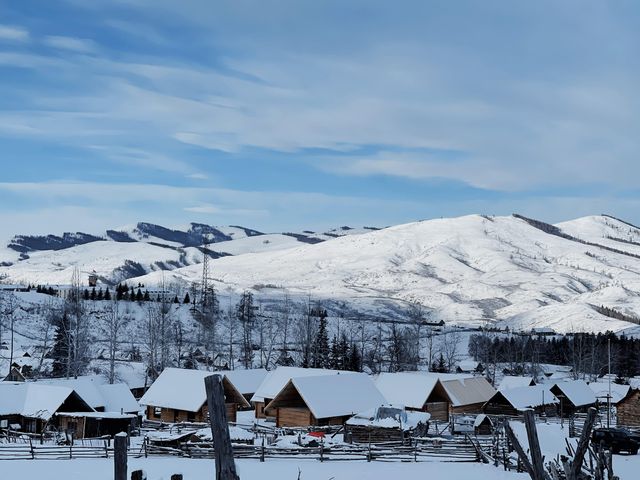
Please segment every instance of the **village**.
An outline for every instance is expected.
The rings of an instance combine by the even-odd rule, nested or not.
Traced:
[[[324,369],[288,367],[210,372],[167,367],[147,389],[124,383],[110,384],[100,375],[21,382],[9,378],[0,383],[0,460],[35,461],[45,459],[83,460],[114,457],[114,437],[120,432],[127,433],[129,457],[151,459],[170,457],[185,459],[211,459],[216,445],[209,426],[205,377],[220,376],[224,393],[225,414],[236,458],[260,462],[295,457],[327,462],[338,459],[366,462],[386,461],[415,462],[486,462],[503,471],[522,472],[526,469],[505,429],[517,430],[529,413],[542,430],[552,428],[572,442],[580,436],[589,412],[597,410],[595,428],[638,428],[640,424],[640,389],[611,382],[609,377],[591,383],[571,379],[569,369],[560,368],[537,383],[533,377],[504,375],[495,389],[480,372],[476,363],[466,361],[457,366],[460,373],[405,372],[372,374]],[[637,455],[638,443],[626,454]]]

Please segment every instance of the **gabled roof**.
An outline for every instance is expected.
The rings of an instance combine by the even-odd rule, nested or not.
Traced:
[[[389,403],[394,404],[403,405],[410,408],[418,409],[422,409],[428,398],[438,382],[438,376],[434,374],[431,375],[414,372],[399,372],[397,373],[382,373],[378,375],[375,381],[375,385]]]
[[[60,378],[40,379],[36,383],[64,386],[74,389],[92,408],[96,409],[105,407],[102,395],[99,390],[99,386],[105,383],[105,379],[98,375],[89,375],[85,376],[79,376],[75,378]]]
[[[592,382],[588,384],[590,389],[592,390],[597,399],[601,402],[606,403],[609,392],[609,382],[605,381],[605,382],[600,381],[598,382]],[[632,387],[629,385],[622,385],[611,382],[610,386],[611,390],[611,403],[616,404],[626,397]]]
[[[486,379],[482,376],[468,377],[457,377],[459,378],[442,379],[441,382],[450,400],[453,407],[456,407],[484,403],[490,399],[494,395],[496,391]]]
[[[123,383],[116,384],[105,384],[98,387],[104,401],[104,407],[106,412],[111,412],[136,413],[140,410],[140,406],[135,398],[132,394],[128,386]]]
[[[217,372],[172,368],[166,368],[138,402],[142,405],[146,405],[193,412],[197,411],[206,403],[206,391],[204,383],[204,379],[209,376],[218,374]],[[222,375],[227,403],[236,403],[245,407],[251,406],[225,375]]]
[[[506,375],[499,384],[498,389],[500,391],[514,388],[531,386],[536,384],[533,378],[534,377],[514,376]]]
[[[292,378],[266,407],[267,411],[280,407],[287,406],[287,397],[291,389],[295,389],[316,419],[349,416],[384,404],[385,400],[368,375],[361,373],[351,373],[345,372],[345,374],[312,376]]]
[[[274,399],[277,394],[284,388],[291,378],[297,377],[331,375],[335,375],[341,372],[335,370],[292,367],[281,366],[269,372],[266,376],[257,389],[251,399],[252,402],[262,402],[266,399]],[[343,375],[349,372],[342,372]]]
[[[236,387],[238,391],[244,395],[250,394],[254,394],[266,377],[269,372],[265,369],[249,369],[245,370],[241,369],[232,370],[216,372],[226,375],[231,382]]]
[[[559,382],[554,384],[553,389],[559,389],[566,398],[576,407],[580,407],[594,404],[596,400],[595,394],[584,380],[572,380],[574,381]]]
[[[36,418],[47,421],[55,414],[68,398],[73,397],[89,411],[94,410],[82,400],[72,388],[30,382],[26,383],[0,382],[0,416],[17,415],[30,418]]]
[[[549,404],[556,404],[560,403],[550,390],[549,385],[537,385],[533,386],[525,386],[502,390],[496,393],[492,399],[494,399],[498,396],[504,397],[516,410],[523,411],[523,410]]]

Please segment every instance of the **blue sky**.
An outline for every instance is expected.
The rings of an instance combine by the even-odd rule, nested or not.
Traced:
[[[268,231],[325,227],[345,224],[382,226],[415,220],[472,213],[503,214],[518,212],[553,222],[589,214],[609,213],[640,223],[639,194],[640,100],[637,94],[640,68],[639,4],[632,1],[375,1],[369,0],[341,1],[79,0],[3,2],[0,9],[0,234],[73,230],[96,231],[134,222],[240,224]]]

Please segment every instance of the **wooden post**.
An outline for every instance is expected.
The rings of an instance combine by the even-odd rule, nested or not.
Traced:
[[[216,480],[240,480],[236,472],[235,464],[227,420],[226,413],[224,391],[221,375],[212,375],[204,378],[207,397],[207,403],[214,447],[216,475]]]
[[[534,473],[534,480],[545,480],[545,473],[539,440],[536,427],[534,411],[531,409],[524,410],[524,420],[528,439],[532,465]]]
[[[127,437],[126,433],[122,432],[115,435],[114,442],[114,480],[127,480]]]
[[[533,467],[519,441],[515,435],[508,422],[505,422],[505,431],[509,440],[511,444],[514,448],[518,455],[519,460],[518,465],[522,464],[529,475],[531,479],[536,480],[536,479]]]
[[[170,478],[170,480],[183,480],[183,475],[181,474],[173,474]]]
[[[577,480],[581,471],[582,466],[585,454],[589,444],[589,439],[595,420],[597,412],[595,408],[591,407],[588,412],[578,444],[571,467],[570,474],[568,480]]]

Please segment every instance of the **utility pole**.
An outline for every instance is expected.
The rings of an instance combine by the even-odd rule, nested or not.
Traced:
[[[607,428],[610,428],[610,423],[611,401],[611,359],[610,338],[608,338],[608,384],[607,407]]]
[[[204,238],[203,249],[203,259],[202,280],[202,284],[201,305],[204,312],[208,304],[209,286],[209,256],[210,238],[208,234],[205,234]]]

